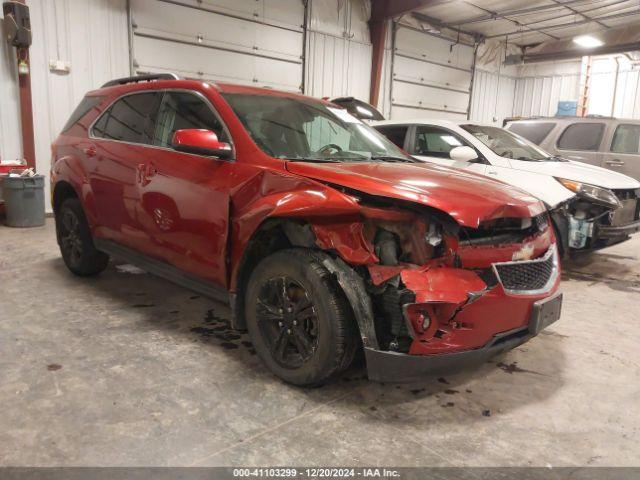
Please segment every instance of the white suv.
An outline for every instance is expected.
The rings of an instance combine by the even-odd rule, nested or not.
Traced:
[[[537,197],[545,203],[550,212],[563,254],[599,249],[628,239],[630,234],[640,231],[640,183],[630,177],[598,167],[552,155],[520,136],[499,127],[478,124],[470,121],[420,120],[413,121],[389,121],[377,122],[373,126],[392,141],[412,155],[421,160],[469,170],[518,187]]]

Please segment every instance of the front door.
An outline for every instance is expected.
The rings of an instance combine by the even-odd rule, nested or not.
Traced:
[[[210,103],[200,93],[183,91],[166,91],[162,101],[154,134],[154,156],[144,165],[141,184],[142,226],[151,238],[150,253],[191,274],[213,282],[222,287],[226,287],[226,262],[229,225],[229,198],[228,183],[236,165],[232,160],[221,160],[210,157],[178,152],[170,148],[174,132],[183,129],[206,129],[215,132],[220,140],[229,142],[228,134]]]

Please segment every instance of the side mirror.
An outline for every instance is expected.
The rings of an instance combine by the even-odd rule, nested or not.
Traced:
[[[207,156],[212,156],[221,159],[228,159],[232,157],[233,153],[231,145],[224,142],[220,142],[216,134],[210,130],[202,129],[184,129],[175,131],[172,141],[172,148],[181,152]]]
[[[450,150],[449,154],[451,159],[455,161],[464,162],[471,162],[478,159],[478,155],[476,151],[472,148],[468,146],[458,146]]]

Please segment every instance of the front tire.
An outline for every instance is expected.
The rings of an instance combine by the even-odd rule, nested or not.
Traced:
[[[245,301],[247,326],[251,340],[263,362],[278,376],[286,382],[301,386],[316,386],[322,384],[348,367],[352,361],[357,347],[357,331],[350,306],[332,276],[322,264],[320,255],[309,250],[291,249],[277,252],[262,260],[252,273],[247,286]]]
[[[86,276],[95,275],[101,272],[107,267],[109,260],[108,255],[96,249],[92,239],[88,223],[80,202],[77,198],[70,198],[64,201],[56,213],[56,231],[58,242],[63,259],[68,269],[73,273],[80,276]]]

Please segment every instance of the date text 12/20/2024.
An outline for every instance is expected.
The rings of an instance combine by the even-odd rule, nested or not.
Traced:
[[[400,478],[400,474],[398,470],[385,468],[303,468],[299,469],[293,468],[238,468],[233,470],[233,477],[236,478]]]

